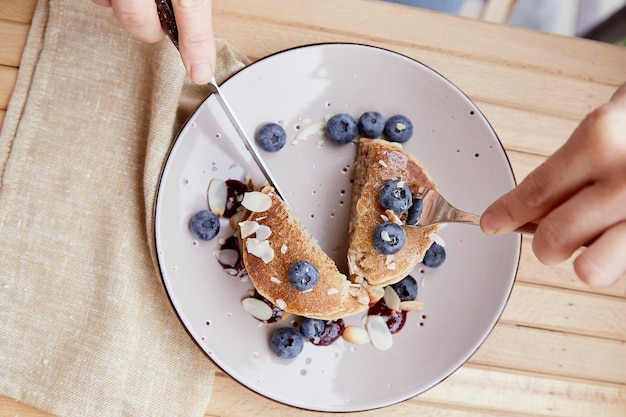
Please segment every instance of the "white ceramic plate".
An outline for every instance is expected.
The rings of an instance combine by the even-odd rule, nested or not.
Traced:
[[[252,285],[226,274],[213,256],[218,241],[198,242],[188,231],[191,214],[207,207],[205,192],[211,178],[240,179],[249,174],[260,184],[262,178],[215,99],[210,96],[194,113],[175,142],[165,164],[157,193],[155,220],[156,245],[163,283],[180,320],[201,349],[223,370],[248,388],[279,402],[311,410],[346,412],[372,409],[403,401],[436,385],[463,364],[485,340],[501,314],[511,290],[519,261],[520,235],[514,234],[496,237],[484,236],[476,226],[450,225],[440,232],[446,243],[447,259],[437,270],[419,266],[413,274],[420,283],[418,299],[426,304],[424,311],[410,313],[405,327],[395,335],[392,350],[378,351],[370,345],[353,346],[341,340],[326,348],[306,343],[303,353],[293,360],[278,359],[269,349],[268,341],[272,328],[261,326],[241,308],[240,302]],[[317,133],[326,116],[346,111],[356,117],[366,110],[377,110],[386,117],[402,113],[414,121],[414,136],[404,147],[423,162],[445,196],[458,207],[479,213],[498,196],[515,186],[508,160],[492,128],[471,100],[442,76],[422,64],[397,53],[363,45],[345,44],[320,44],[291,49],[260,60],[231,77],[221,88],[251,137],[266,122],[279,122],[288,133],[288,144],[278,153],[262,155],[299,217],[344,271],[352,169],[356,145],[334,146]],[[223,222],[220,236],[227,237],[234,232]],[[362,315],[347,319],[348,323],[360,324]],[[290,318],[277,326],[291,326]]]

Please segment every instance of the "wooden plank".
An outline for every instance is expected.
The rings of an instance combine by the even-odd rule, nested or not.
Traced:
[[[526,416],[626,416],[626,389],[625,385],[600,383],[566,378],[556,378],[530,373],[514,372],[471,365],[462,367],[445,381],[418,397],[442,404],[455,404],[485,410],[508,412]]]
[[[0,0],[0,19],[16,22],[27,23],[31,22],[37,0]]]
[[[577,335],[499,323],[486,341],[470,360],[470,363],[551,375],[589,380],[626,384],[626,342]]]
[[[9,100],[15,85],[17,78],[18,69],[14,67],[0,66],[0,110],[6,110],[8,105]]]
[[[558,289],[519,282],[514,285],[511,296],[501,318],[502,322],[543,329],[560,331],[575,334],[626,341],[626,320],[618,319],[626,316],[626,300],[622,297],[616,297],[563,289]]]
[[[581,253],[584,249],[579,250],[568,260],[559,264],[547,266],[540,263],[532,251],[532,237],[528,236],[524,236],[521,254],[520,267],[516,278],[518,282],[523,282],[543,285],[545,286],[569,289],[592,293],[610,295],[617,297],[623,297],[626,292],[626,274],[614,285],[608,288],[602,289],[593,289],[589,287],[578,278],[575,273],[573,267],[573,261],[577,254]]]
[[[624,74],[616,69],[626,67],[626,52],[616,46],[577,39],[567,44],[562,37],[516,27],[492,24],[447,14],[437,14],[438,25],[432,25],[433,13],[405,7],[396,7],[393,13],[393,5],[372,1],[345,0],[344,7],[333,10],[332,19],[328,15],[327,4],[323,2],[306,2],[306,15],[301,12],[305,0],[287,2],[274,7],[262,2],[249,2],[245,0],[214,0],[213,5],[216,32],[242,49],[254,51],[252,56],[263,56],[285,46],[290,45],[330,40],[340,41],[352,37],[366,43],[384,44],[394,50],[396,46],[413,47],[419,45],[424,49],[454,56],[479,60],[488,63],[522,68],[526,71],[548,72],[563,77],[594,80],[616,86],[624,81]],[[249,25],[250,19],[263,24],[264,36],[249,36],[257,32],[256,25]],[[429,28],[427,30],[406,30],[407,27]],[[277,38],[272,36],[275,31],[284,35]],[[371,16],[376,16],[374,25]],[[590,67],[589,62],[597,64]],[[558,54],[558,60],[553,58]]]
[[[0,65],[18,67],[20,60],[27,38],[29,28],[29,24],[23,23],[0,20],[0,39],[6,40],[0,44]]]

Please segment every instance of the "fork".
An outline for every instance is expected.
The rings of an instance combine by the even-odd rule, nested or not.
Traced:
[[[479,225],[481,216],[469,213],[462,210],[458,209],[448,202],[439,192],[432,188],[426,187],[419,187],[414,198],[422,199],[423,205],[422,212],[415,224],[404,224],[404,226],[412,228],[421,228],[443,223],[464,223],[468,224]],[[514,231],[523,233],[534,234],[537,227],[536,223],[529,222]]]

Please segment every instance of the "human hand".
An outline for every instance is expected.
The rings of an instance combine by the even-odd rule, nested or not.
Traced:
[[[215,42],[212,26],[211,5],[211,0],[171,0],[178,27],[180,53],[185,67],[191,79],[198,84],[205,84],[209,82],[215,70],[216,57]],[[111,7],[120,24],[136,39],[143,42],[154,43],[163,39],[165,35],[159,20],[155,0],[92,0],[95,4],[106,7]]]
[[[496,200],[482,215],[481,226],[486,234],[497,234],[509,232],[529,221],[536,221],[538,225],[533,241],[533,250],[540,261],[546,264],[554,264],[567,259],[580,247],[586,243],[593,242],[574,260],[574,270],[581,279],[592,287],[606,287],[615,283],[626,271],[626,176],[626,83],[615,92],[609,102],[596,109],[584,119],[564,145],[529,175],[514,189]]]

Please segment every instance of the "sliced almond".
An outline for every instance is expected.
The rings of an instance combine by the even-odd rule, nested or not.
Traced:
[[[262,212],[266,211],[270,208],[272,204],[272,200],[268,195],[258,191],[251,191],[245,193],[242,201],[242,205],[249,210],[253,212]]]
[[[221,179],[213,178],[209,183],[207,191],[207,200],[209,208],[212,212],[219,216],[223,216],[225,210],[227,198],[227,186],[225,181]]]
[[[274,257],[274,251],[267,240],[261,241],[255,238],[247,238],[246,241],[246,248],[247,252],[262,259],[264,263],[268,263],[272,261]]]
[[[335,295],[339,293],[339,290],[336,288],[329,288],[327,291],[327,295]]]
[[[284,310],[286,307],[287,306],[285,301],[282,299],[276,299],[275,302],[276,306],[281,309]]]
[[[236,264],[239,259],[239,251],[232,249],[222,249],[215,252],[216,258],[220,264],[232,267],[236,265]]]
[[[271,233],[272,233],[270,228],[268,226],[264,225],[260,225],[257,231],[256,230],[256,235],[257,239],[261,240],[266,240],[270,237]]]
[[[371,315],[367,317],[366,324],[366,328],[372,344],[377,350],[387,350],[391,348],[393,344],[393,340],[392,335],[385,321],[381,316],[375,315]]]
[[[241,301],[242,306],[245,311],[252,316],[259,320],[266,321],[271,318],[273,313],[271,308],[268,304],[263,301],[256,298],[246,298]]]
[[[281,284],[282,282],[277,277],[271,276],[270,279],[270,281],[276,284]]]
[[[258,222],[248,220],[238,223],[238,224],[240,232],[241,238],[246,238],[257,232],[258,231],[260,226]],[[261,240],[266,240],[264,239],[258,239]]]
[[[424,303],[414,300],[412,301],[404,301],[400,302],[399,307],[400,310],[405,311],[419,311],[423,310],[425,306]]]
[[[388,222],[389,221],[393,222],[401,226],[404,224],[401,220],[393,211],[388,209],[385,212],[388,218]]]
[[[400,304],[401,302],[400,298],[394,289],[390,286],[386,286],[384,290],[384,294],[383,298],[385,303],[391,310],[398,311],[400,308]]]
[[[364,199],[359,199],[356,204],[357,212],[360,215],[364,215],[367,211],[367,205]]]
[[[445,247],[445,241],[438,233],[432,232],[427,236],[434,242],[443,247]]]
[[[361,327],[357,326],[348,326],[343,330],[342,336],[345,341],[349,343],[358,345],[363,344],[370,342],[370,338],[369,334],[367,330]]]

